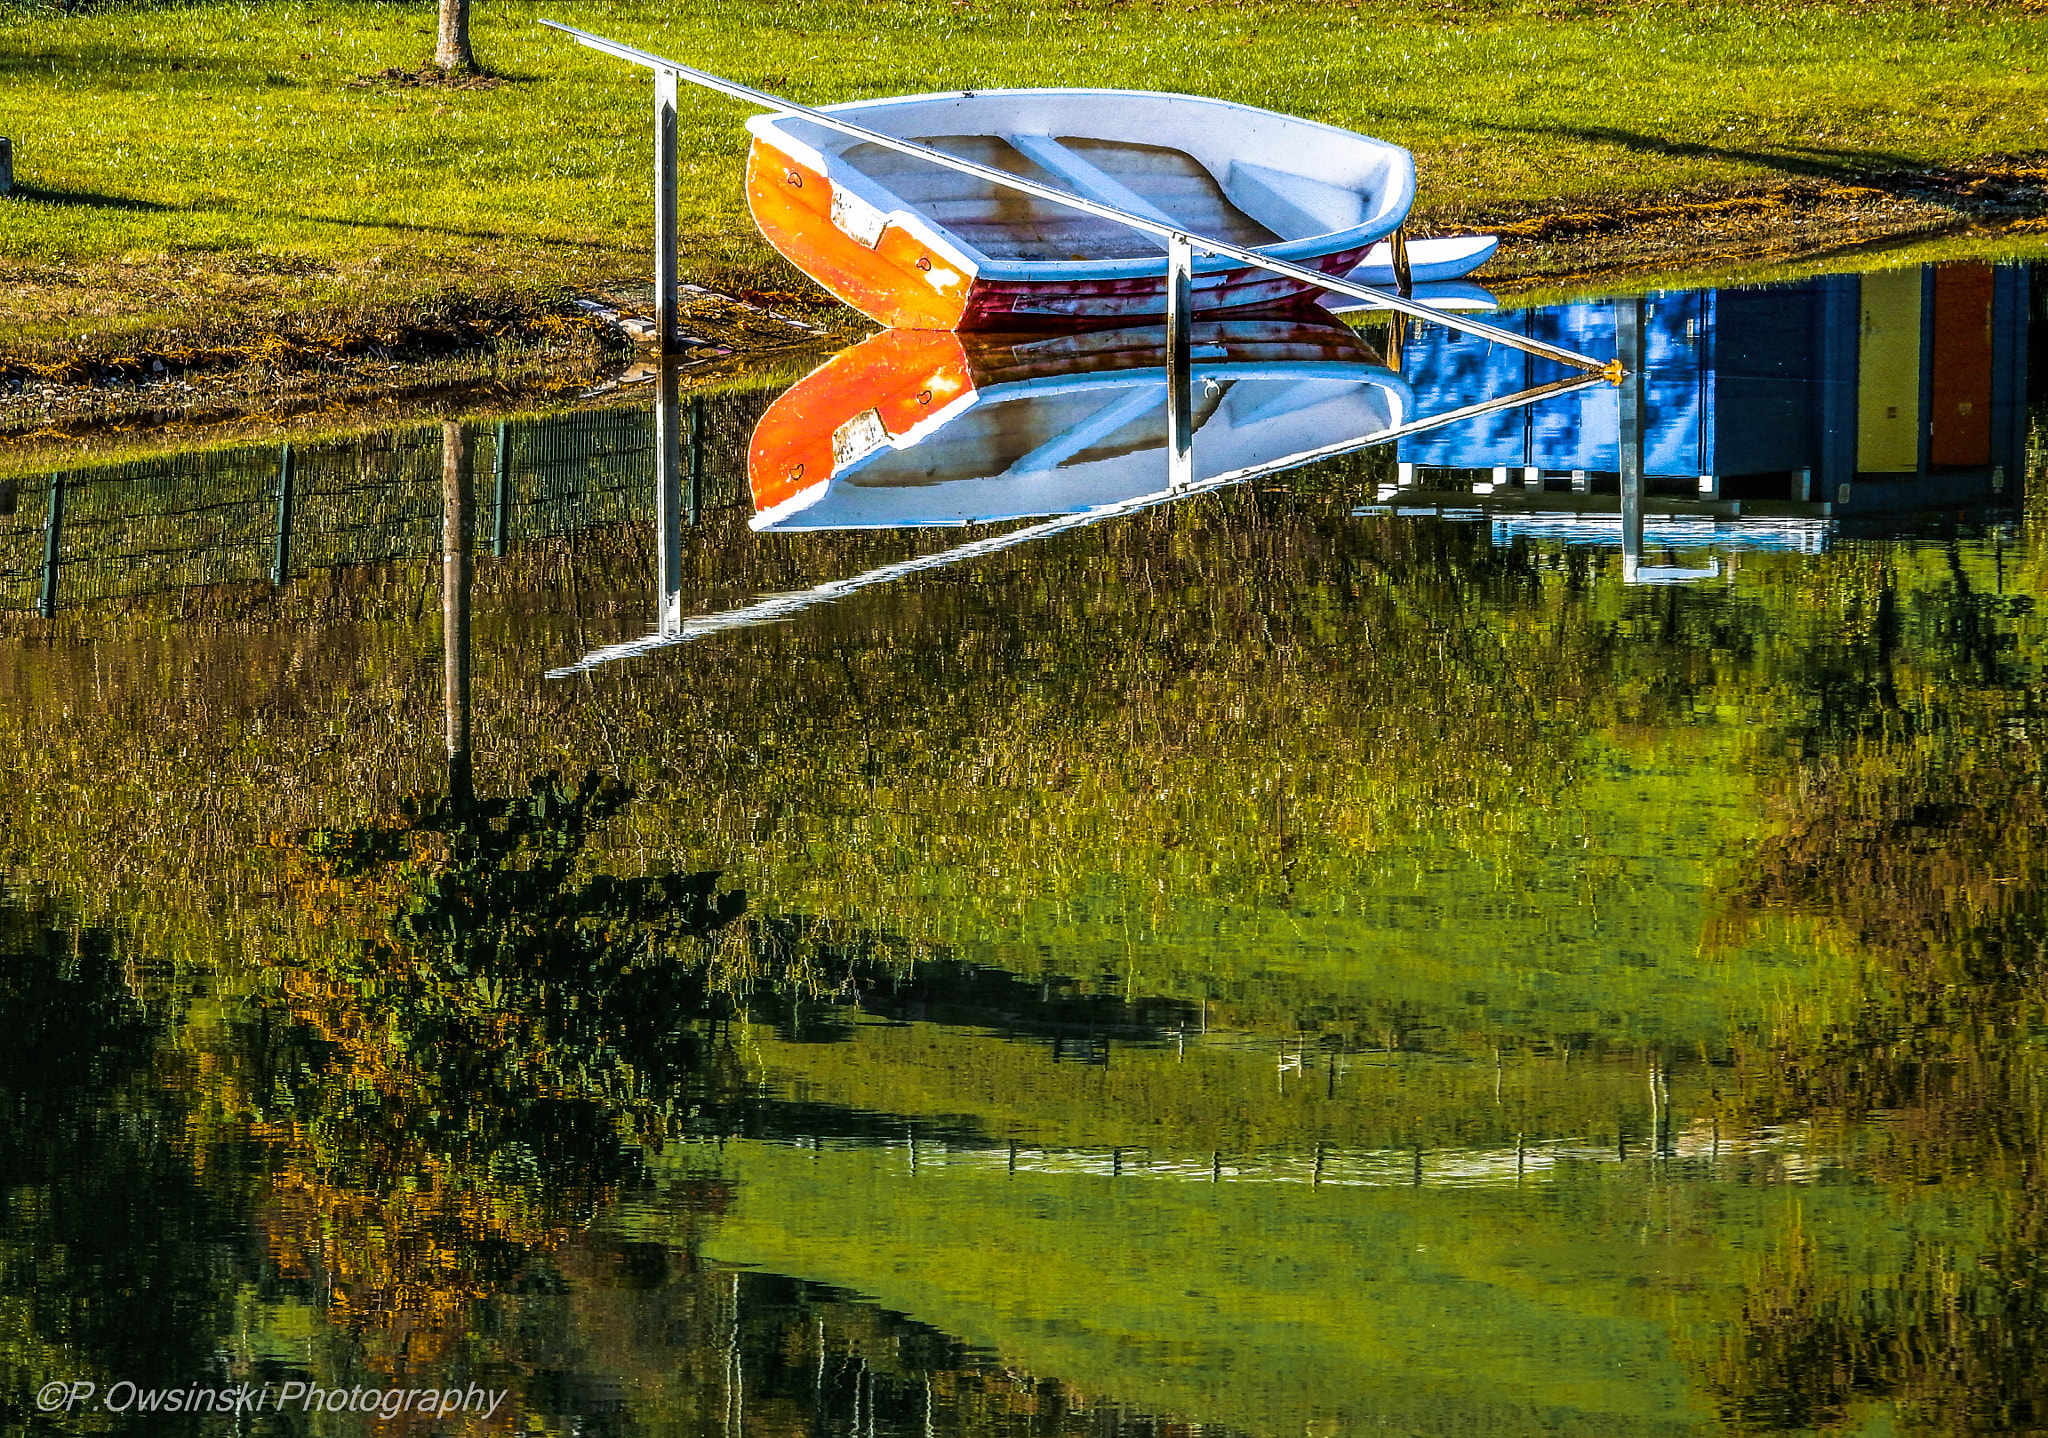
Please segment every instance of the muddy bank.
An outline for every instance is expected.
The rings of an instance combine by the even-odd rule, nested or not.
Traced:
[[[89,336],[62,351],[0,352],[0,450],[40,449],[111,435],[153,430],[231,429],[375,411],[425,402],[456,409],[546,400],[603,390],[632,377],[636,347],[653,339],[651,288],[629,285],[592,293],[452,294],[382,310],[316,310],[282,316],[270,324],[175,327],[122,335],[118,346],[96,347]],[[781,352],[836,346],[872,330],[863,319],[819,298],[778,294],[729,295],[693,288],[683,302],[684,366],[713,375]]]
[[[1848,178],[1804,178],[1728,191],[1678,194],[1652,203],[1467,211],[1455,206],[1430,211],[1416,227],[1419,234],[1488,230],[1503,236],[1501,250],[1477,279],[1502,293],[1640,273],[1700,270],[1821,258],[1861,246],[1954,233],[2048,232],[2048,153],[1997,156],[1947,170],[1871,172]]]

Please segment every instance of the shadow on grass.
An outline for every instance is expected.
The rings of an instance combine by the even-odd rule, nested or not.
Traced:
[[[48,44],[0,53],[0,76],[39,77],[57,73],[92,76],[94,93],[103,102],[112,94],[166,84],[206,85],[250,90],[289,89],[305,95],[398,95],[423,99],[446,95],[466,98],[509,87],[521,87],[560,78],[544,73],[483,68],[447,77],[425,57],[414,70],[398,65],[351,77],[302,76],[283,68],[292,62],[282,49],[272,56],[254,52],[241,58],[195,60],[186,52],[156,47],[98,43],[61,48]],[[0,18],[25,12],[11,10],[0,0]]]
[[[6,199],[64,207],[95,208],[144,212],[169,212],[179,210],[184,206],[150,201],[133,197],[112,195],[96,192],[53,189],[17,182]]]
[[[1873,171],[1921,169],[1925,162],[1917,158],[1883,151],[1811,145],[1779,145],[1763,148],[1677,140],[1605,126],[1495,125],[1475,126],[1496,133],[1562,138],[1664,157],[1724,160],[1775,170],[1787,176],[1824,179],[1868,178]]]
[[[364,229],[377,229],[403,233],[434,234],[466,239],[498,241],[527,239],[553,246],[604,249],[604,242],[595,240],[546,239],[512,234],[501,230],[482,230],[406,221],[357,219],[277,209],[263,211],[265,219],[286,219],[312,224]]]
[[[61,207],[90,208],[149,213],[232,214],[238,211],[222,206],[171,204],[87,191],[59,190],[17,183],[9,195],[0,196],[0,204],[17,201]],[[261,216],[268,220],[289,220],[308,224],[446,236],[471,240],[494,241],[523,238],[501,231],[393,220],[370,220],[279,209],[265,209]],[[574,248],[603,249],[603,241],[583,239],[554,239],[537,242]]]
[[[25,16],[33,18],[80,17],[117,13],[192,8],[207,4],[240,5],[244,0],[0,0],[0,16]],[[368,0],[368,3],[382,3],[395,10],[410,7],[413,0]]]

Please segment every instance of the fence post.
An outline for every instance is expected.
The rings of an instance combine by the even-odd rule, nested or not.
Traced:
[[[1396,228],[1390,239],[1390,254],[1398,291],[1402,297],[1412,296],[1413,284],[1405,225]]]
[[[39,607],[42,618],[54,618],[57,604],[62,526],[64,505],[64,489],[61,473],[50,474],[45,529],[45,547],[42,590]]]
[[[693,395],[690,401],[689,447],[688,466],[688,522],[692,527],[698,524],[701,511],[701,491],[704,472],[705,418],[705,404],[702,395]]]
[[[465,804],[476,796],[471,780],[471,753],[469,749],[469,587],[472,583],[468,549],[474,534],[475,458],[466,425],[444,419],[440,425],[440,663],[442,667],[442,714],[449,757],[449,798]]]
[[[290,572],[292,528],[295,481],[295,465],[292,447],[287,443],[281,449],[276,489],[276,512],[273,557],[271,576],[273,586],[281,587],[287,580]]]
[[[470,702],[471,698],[470,646],[472,569],[470,552],[473,534],[473,451],[467,427],[450,419],[442,424],[442,574],[445,741],[450,798],[465,805],[473,798]]]
[[[510,489],[509,423],[501,420],[496,427],[494,458],[494,493],[492,553],[495,558],[503,558],[507,551],[509,523]]]

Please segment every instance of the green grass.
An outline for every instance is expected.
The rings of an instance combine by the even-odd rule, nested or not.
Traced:
[[[1418,152],[1426,215],[1457,221],[1527,208],[2041,149],[2048,78],[2048,17],[2030,5],[1603,5],[1564,0],[1326,4],[1012,3],[792,0],[750,4],[509,1],[475,12],[478,57],[509,83],[484,92],[350,87],[356,77],[425,64],[433,48],[429,7],[275,0],[265,3],[106,8],[78,17],[0,2],[0,133],[14,138],[19,196],[0,204],[0,330],[26,339],[170,322],[204,308],[250,314],[457,287],[599,281],[648,271],[648,77],[536,26],[545,14],[813,103],[964,85],[1109,85],[1197,91],[1300,113],[1388,137]],[[740,107],[709,95],[684,109],[681,210],[691,271],[716,282],[788,284],[792,276],[755,236],[742,205]]]

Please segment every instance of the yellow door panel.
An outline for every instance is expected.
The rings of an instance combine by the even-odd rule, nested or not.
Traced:
[[[1919,411],[1922,340],[1922,273],[1918,266],[1863,276],[1858,397],[1858,472],[1911,473],[1919,468],[1921,418]]]

